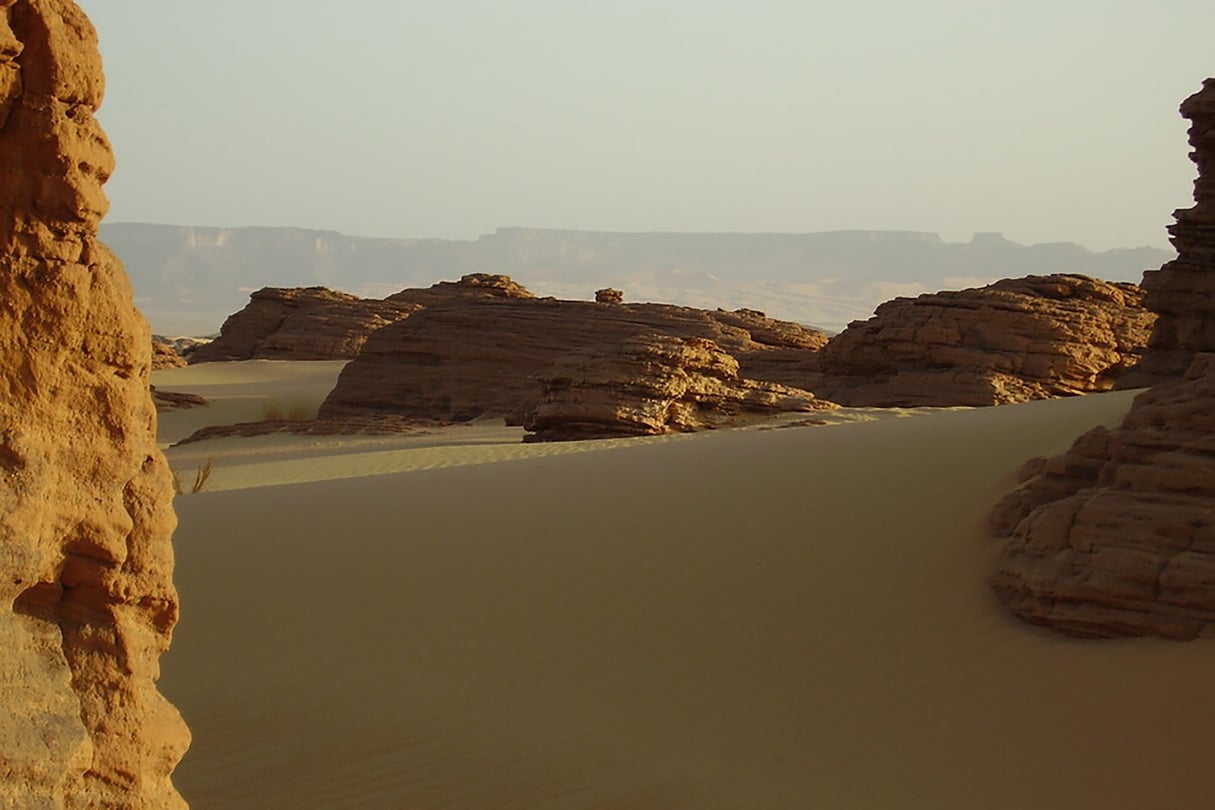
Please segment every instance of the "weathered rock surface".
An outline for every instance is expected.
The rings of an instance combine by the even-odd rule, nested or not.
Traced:
[[[168,368],[183,367],[188,363],[174,344],[154,335],[152,341],[152,369],[156,370]]]
[[[349,359],[356,356],[372,332],[408,316],[426,306],[447,301],[492,298],[533,298],[532,294],[506,276],[487,274],[470,274],[455,282],[440,282],[427,289],[407,289],[382,299],[367,299],[321,287],[297,288],[264,288],[253,293],[247,306],[227,319],[215,341],[196,347],[189,357],[189,362],[259,359],[314,360]]]
[[[829,341],[817,357],[818,368],[802,366],[803,375],[785,374],[780,381],[814,390],[819,396],[850,406],[983,406],[1110,390],[1120,374],[1138,361],[1155,316],[1143,308],[1141,288],[1129,283],[1110,283],[1076,275],[1051,275],[1002,280],[986,287],[894,299],[878,307],[872,319],[854,323]]]
[[[227,319],[216,339],[195,349],[190,356],[190,362],[260,359],[319,360],[352,358],[357,354],[371,332],[408,315],[421,307],[405,303],[368,299],[319,287],[304,288],[264,288],[253,293],[247,306]]]
[[[1146,291],[1145,306],[1159,315],[1142,362],[1126,378],[1121,387],[1141,387],[1180,377],[1187,369],[1197,353],[1215,352],[1215,78],[1208,78],[1199,92],[1186,99],[1180,106],[1181,115],[1190,120],[1189,142],[1193,149],[1190,156],[1199,169],[1194,186],[1194,207],[1174,211],[1175,223],[1168,228],[1179,257],[1156,270],[1146,272],[1142,284]]]
[[[1182,639],[1215,635],[1215,354],[1198,358],[1183,380],[1157,386],[1139,395],[1119,429],[1096,429],[1080,437],[1068,452],[1039,464],[1040,471],[1003,499],[992,514],[992,526],[1000,536],[1011,535],[991,584],[1002,601],[1022,618],[1073,634],[1091,636],[1156,635]]]
[[[540,376],[544,401],[523,420],[529,441],[558,441],[696,431],[731,425],[745,415],[818,410],[838,407],[797,389],[738,377],[739,362],[710,340],[645,334],[608,347],[582,348],[558,358],[550,369]]]
[[[740,363],[743,377],[761,379],[769,354],[775,355],[774,365],[787,362],[789,353],[811,354],[827,340],[825,334],[796,324],[771,320],[754,311],[710,311],[659,304],[617,304],[525,298],[454,301],[432,306],[373,334],[357,358],[343,369],[337,384],[319,410],[321,418],[393,414],[410,418],[461,421],[485,415],[505,415],[516,423],[541,403],[542,393],[540,379],[560,357],[574,351],[609,352],[631,338],[650,335],[710,339]]]
[[[97,227],[108,205],[101,188],[114,166],[107,139],[93,115],[102,98],[103,80],[95,33],[84,13],[69,0],[0,0],[0,350],[0,629],[0,806],[12,808],[183,808],[169,775],[188,745],[188,733],[177,712],[156,690],[159,657],[167,647],[179,610],[171,578],[173,517],[171,475],[155,441],[155,415],[149,392],[151,332],[134,308],[129,284],[118,262],[97,240]]]

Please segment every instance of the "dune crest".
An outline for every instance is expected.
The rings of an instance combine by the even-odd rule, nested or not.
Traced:
[[[178,712],[156,691],[159,663],[178,615],[170,537],[175,525],[168,467],[156,446],[154,412],[149,391],[152,336],[134,307],[129,282],[114,256],[98,240],[98,225],[108,206],[101,188],[114,167],[109,144],[94,116],[104,85],[95,31],[84,13],[70,0],[0,0],[0,261],[0,568],[5,575],[0,583],[0,695],[0,805],[16,808],[114,807],[164,810],[186,806],[169,780],[190,739]]]

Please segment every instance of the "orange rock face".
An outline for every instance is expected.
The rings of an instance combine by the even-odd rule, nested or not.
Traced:
[[[1159,315],[1142,363],[1129,375],[1123,387],[1140,387],[1180,377],[1187,369],[1197,353],[1215,352],[1215,78],[1208,78],[1199,92],[1186,99],[1180,106],[1181,115],[1190,120],[1189,141],[1193,149],[1190,156],[1199,169],[1194,186],[1194,207],[1174,211],[1175,223],[1168,228],[1179,257],[1158,270],[1146,272],[1142,285],[1147,292],[1145,306]]]
[[[738,377],[739,362],[708,339],[643,334],[612,346],[579,349],[558,358],[540,378],[543,390],[543,402],[523,420],[531,441],[557,441],[698,431],[729,425],[743,415],[817,410],[838,407],[819,400],[808,392]]]
[[[178,616],[170,536],[175,525],[169,469],[155,442],[155,415],[149,391],[151,332],[133,305],[128,281],[114,256],[97,241],[97,227],[108,205],[100,188],[114,166],[108,142],[93,115],[102,98],[103,80],[95,32],[82,11],[69,0],[0,0],[0,364],[0,606],[0,696],[0,806],[19,808],[184,808],[169,778],[190,740],[180,716],[157,692],[158,663]]]
[[[1182,109],[1195,122],[1189,133],[1200,169],[1195,208],[1179,212],[1172,231],[1181,257],[1151,278],[1148,304],[1161,313],[1148,355],[1149,374],[1168,373],[1187,357],[1194,357],[1183,379],[1160,384],[1139,395],[1119,429],[1097,429],[1081,436],[1067,453],[1053,459],[1036,461],[1026,469],[1026,482],[1003,499],[991,516],[997,535],[1010,536],[991,584],[1002,601],[1021,618],[1069,633],[1088,636],[1158,635],[1178,639],[1215,636],[1215,354],[1195,354],[1215,347],[1209,327],[1215,322],[1215,264],[1215,229],[1211,210],[1215,178],[1211,172],[1215,80],[1207,79],[1202,92],[1186,101]]]
[[[822,333],[794,324],[765,318],[761,313],[712,311],[658,304],[605,303],[512,297],[449,301],[432,306],[371,335],[359,356],[344,368],[337,384],[320,409],[320,419],[364,418],[379,413],[425,420],[457,421],[497,414],[518,423],[544,399],[540,379],[561,356],[580,350],[588,356],[612,354],[623,342],[646,335],[710,339],[740,364],[744,378],[765,379],[761,373],[748,373],[748,368],[763,370],[769,353],[783,363],[789,353],[810,354],[827,339]]]
[[[853,323],[820,351],[817,366],[823,377],[787,377],[783,380],[810,388],[821,396],[848,406],[983,406],[1110,390],[1121,373],[1138,362],[1155,317],[1141,306],[1143,294],[1137,285],[1105,282],[1074,275],[1051,275],[1002,280],[986,287],[896,299],[879,306],[871,320]]]

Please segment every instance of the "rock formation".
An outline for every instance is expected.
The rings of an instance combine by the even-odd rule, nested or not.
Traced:
[[[610,304],[618,304],[623,303],[624,296],[621,290],[610,288],[603,288],[595,291],[595,300],[597,303]]]
[[[0,331],[0,590],[0,696],[0,806],[16,808],[183,808],[169,777],[189,742],[179,714],[157,692],[158,663],[179,613],[171,577],[172,487],[169,471],[155,441],[155,416],[149,392],[151,334],[133,305],[128,281],[117,261],[97,240],[97,227],[108,205],[100,188],[114,167],[109,144],[93,115],[102,98],[103,82],[95,32],[84,13],[71,0],[0,0]]]
[[[812,389],[819,395],[848,406],[983,406],[1110,390],[1120,373],[1137,362],[1148,337],[1154,316],[1142,307],[1142,291],[1134,284],[1104,282],[1077,275],[1051,275],[1002,280],[987,287],[894,299],[878,307],[872,319],[854,323],[827,344],[816,359],[822,376],[786,374],[780,381]]]
[[[999,598],[1019,617],[1069,633],[1088,636],[1156,635],[1180,639],[1215,636],[1215,354],[1197,354],[1182,379],[1161,384],[1139,395],[1121,425],[1115,430],[1096,429],[1080,437],[1067,453],[1049,460],[1035,460],[1026,467],[1024,484],[1003,499],[990,517],[996,534],[1009,537],[991,584]],[[1215,274],[1204,280],[1201,274],[1215,256],[1215,229],[1212,225],[1211,105],[1215,98],[1215,80],[1207,79],[1202,92],[1186,101],[1182,111],[1196,122],[1189,132],[1200,169],[1196,208],[1178,212],[1173,232],[1181,257],[1152,278],[1149,296],[1164,323],[1154,331],[1149,357],[1158,361],[1155,371],[1168,371],[1190,353],[1214,347],[1208,342],[1215,319]]]
[[[187,362],[173,343],[154,335],[152,341],[152,370],[187,366]]]
[[[711,340],[740,363],[744,378],[763,379],[767,354],[777,355],[775,364],[787,361],[789,353],[812,354],[827,338],[820,332],[792,323],[775,321],[753,311],[710,311],[659,304],[618,304],[526,298],[460,300],[432,306],[373,334],[358,357],[346,366],[320,411],[322,420],[388,414],[426,420],[461,421],[485,415],[505,415],[517,423],[542,401],[540,377],[562,356],[574,351],[609,352],[629,339],[651,334]]]
[[[834,408],[834,404],[820,401],[807,392],[770,383],[739,379],[738,361],[708,339],[644,334],[607,347],[581,348],[558,358],[550,369],[539,376],[543,391],[543,402],[524,419],[524,427],[531,432],[528,441],[557,441],[684,432],[715,428],[735,423],[743,414],[766,414]]]
[[[1204,81],[1202,90],[1186,99],[1180,106],[1181,115],[1190,120],[1189,141],[1193,149],[1189,156],[1197,164],[1198,176],[1194,184],[1194,207],[1174,211],[1175,223],[1168,228],[1179,257],[1156,270],[1146,272],[1142,283],[1146,293],[1144,304],[1150,310],[1159,314],[1142,362],[1119,387],[1141,387],[1181,377],[1199,352],[1215,352],[1215,78]]]
[[[1064,455],[1034,464],[1038,471],[1002,501],[991,516],[997,535],[1010,536],[992,584],[999,598],[1023,619],[1074,634],[1091,636],[1158,635],[1175,638],[1215,635],[1215,354],[1198,359],[1183,380],[1159,385],[1139,395],[1119,429],[1099,428],[1082,435]]]
[[[226,319],[218,338],[195,349],[189,362],[263,359],[316,360],[349,359],[357,354],[371,332],[408,315],[421,307],[404,303],[363,299],[357,296],[320,287],[304,288],[264,288],[251,294],[248,306]]]
[[[312,360],[350,359],[357,355],[372,332],[408,316],[426,306],[445,301],[504,297],[513,298],[532,298],[532,294],[505,276],[486,274],[470,274],[455,282],[440,282],[427,289],[407,289],[377,301],[320,287],[300,288],[265,288],[252,293],[248,306],[226,319],[218,339],[193,349],[189,362],[259,359]]]

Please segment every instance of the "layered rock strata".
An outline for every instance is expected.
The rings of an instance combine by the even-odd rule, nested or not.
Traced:
[[[0,806],[15,808],[183,808],[169,777],[190,739],[181,718],[156,690],[160,655],[166,650],[178,613],[170,538],[175,523],[170,472],[155,443],[155,414],[150,395],[151,333],[133,305],[130,285],[117,260],[96,238],[107,204],[101,188],[114,166],[109,144],[93,114],[102,100],[103,81],[94,28],[71,0],[0,0],[0,325],[0,598]]]
[[[1126,283],[1110,283],[1076,275],[1051,275],[1002,280],[987,287],[894,299],[878,307],[872,319],[854,323],[830,341],[803,375],[786,374],[781,381],[810,388],[819,395],[848,406],[984,406],[1110,390],[1125,369],[1137,363],[1148,338],[1154,316],[1143,307],[1140,287]]]
[[[460,421],[488,415],[505,416],[519,423],[543,398],[540,379],[561,356],[577,351],[609,353],[629,339],[651,334],[712,340],[743,367],[742,377],[762,380],[768,354],[776,355],[775,366],[786,361],[789,353],[811,354],[827,340],[823,333],[792,323],[775,321],[753,311],[708,311],[662,304],[624,304],[525,298],[505,298],[450,302],[430,307],[371,335],[359,356],[344,368],[335,387],[320,409],[321,419],[336,419],[380,413],[426,420]]]
[[[347,359],[356,356],[370,333],[419,309],[418,305],[369,299],[320,287],[304,288],[264,288],[251,294],[249,304],[226,320],[218,337],[209,343],[197,347],[190,356],[191,363],[215,361],[258,359],[314,360]]]
[[[427,289],[407,289],[382,299],[367,299],[321,287],[297,288],[264,288],[253,293],[247,307],[227,318],[216,340],[193,349],[189,362],[259,359],[314,360],[350,359],[357,355],[371,333],[427,306],[444,302],[500,298],[533,298],[532,294],[506,276],[490,274],[469,274],[454,282],[440,282]]]
[[[1183,380],[1160,385],[1140,394],[1118,429],[1098,428],[1080,437],[1065,454],[1033,465],[1038,470],[1000,502],[991,516],[996,534],[1010,537],[991,583],[1000,599],[1021,618],[1072,634],[1088,636],[1156,635],[1181,639],[1215,635],[1215,354],[1198,358]]]
[[[1119,387],[1141,387],[1180,377],[1185,372],[1197,353],[1215,352],[1215,78],[1208,78],[1199,92],[1186,99],[1180,106],[1181,115],[1191,121],[1188,135],[1193,151],[1189,154],[1199,170],[1194,185],[1194,207],[1174,211],[1175,223],[1169,227],[1172,242],[1179,256],[1159,269],[1146,272],[1142,283],[1146,293],[1144,304],[1150,310],[1159,314],[1143,359]]]
[[[738,361],[708,339],[645,334],[608,347],[579,349],[561,357],[540,378],[544,400],[523,420],[529,441],[557,441],[698,431],[734,424],[745,415],[818,410],[837,407],[798,389],[740,378]]]

